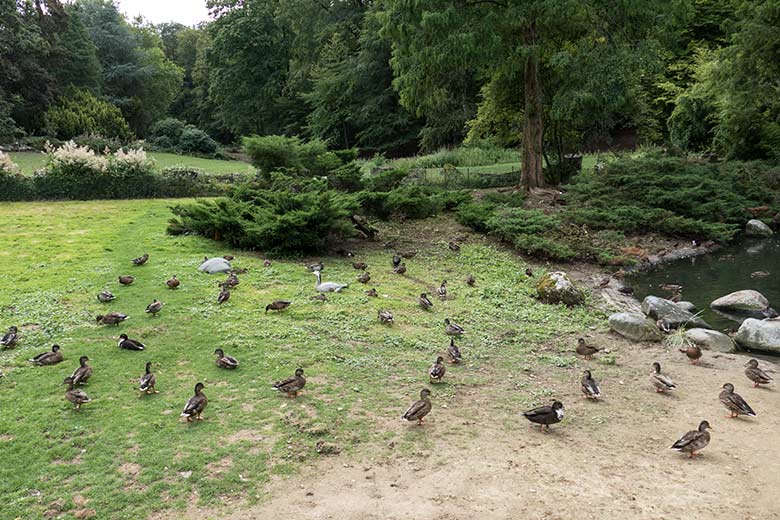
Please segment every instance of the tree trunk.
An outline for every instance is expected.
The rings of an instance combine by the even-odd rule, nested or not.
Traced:
[[[525,45],[528,51],[524,69],[524,86],[525,108],[523,135],[521,184],[526,191],[544,186],[543,168],[542,164],[543,156],[543,113],[541,85],[539,74],[539,66],[537,52],[535,48],[535,24],[532,24],[525,34]]]

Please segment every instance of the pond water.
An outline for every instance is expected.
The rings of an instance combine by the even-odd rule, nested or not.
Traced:
[[[627,274],[625,284],[630,285],[635,289],[635,295],[640,301],[650,294],[667,298],[671,295],[659,287],[665,284],[678,284],[683,286],[681,299],[695,304],[703,319],[717,330],[728,328],[738,328],[739,324],[712,311],[709,306],[712,301],[731,292],[746,289],[752,289],[761,292],[769,301],[771,306],[780,312],[780,238],[769,239],[746,239],[725,247],[708,255],[671,262],[650,271]],[[768,277],[751,277],[751,274],[759,271],[770,272]]]

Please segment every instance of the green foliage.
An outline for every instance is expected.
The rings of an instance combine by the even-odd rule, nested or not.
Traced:
[[[165,118],[154,123],[151,127],[149,133],[149,141],[160,149],[195,155],[211,156],[218,152],[219,145],[205,132],[197,128],[193,125],[189,125],[175,118]]]
[[[30,179],[25,177],[20,173],[17,165],[11,161],[10,157],[0,150],[0,200],[5,201],[11,201],[24,200],[29,197],[32,190],[32,183]]]
[[[464,167],[483,166],[492,164],[516,162],[519,158],[518,150],[497,146],[488,141],[472,139],[468,145],[452,148],[443,148],[433,153],[395,160],[392,165],[409,169],[414,168],[441,168],[447,165],[458,167]]]
[[[274,171],[283,170],[306,176],[323,176],[343,165],[337,154],[328,151],[325,143],[316,139],[306,142],[296,137],[288,137],[276,135],[244,137],[243,142],[244,151],[251,159],[253,164],[263,173],[267,175]]]
[[[218,152],[218,144],[205,132],[192,125],[187,125],[183,130],[175,150],[188,154],[213,155]]]
[[[334,242],[352,234],[352,227],[349,219],[357,205],[353,197],[328,189],[326,179],[296,179],[280,174],[273,174],[270,186],[248,184],[235,188],[228,197],[175,206],[171,209],[178,218],[172,220],[168,230],[173,233],[180,233],[184,230],[197,233],[212,239],[223,241],[235,247],[278,253],[296,254],[325,251]]]
[[[399,186],[408,175],[408,171],[401,168],[386,167],[378,169],[364,177],[363,182],[366,189],[370,191],[381,192],[388,192]]]
[[[87,90],[73,90],[59,99],[58,104],[51,107],[46,114],[47,123],[54,135],[59,138],[66,140],[83,134],[96,134],[125,141],[131,138],[132,134],[120,110],[109,103],[98,99]]]
[[[362,172],[359,166],[354,162],[349,162],[331,171],[328,175],[329,182],[332,188],[342,191],[351,192],[359,191],[362,187]]]

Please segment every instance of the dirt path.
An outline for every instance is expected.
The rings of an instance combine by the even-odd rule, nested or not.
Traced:
[[[608,518],[764,519],[780,517],[776,490],[780,482],[780,417],[777,406],[780,392],[776,387],[751,388],[743,374],[744,356],[705,353],[703,366],[688,366],[681,354],[656,346],[635,345],[608,335],[599,340],[617,354],[620,367],[601,383],[605,398],[599,403],[580,398],[577,382],[585,361],[570,370],[569,381],[547,381],[566,405],[567,418],[547,435],[529,427],[517,410],[501,410],[492,405],[488,393],[464,394],[459,402],[445,409],[435,407],[425,431],[434,445],[430,452],[395,456],[389,448],[357,460],[330,457],[300,475],[271,484],[267,503],[214,518],[237,520],[295,515],[307,519],[442,519],[529,518],[537,519]],[[694,462],[667,448],[684,432],[695,427],[701,419],[708,419],[714,428],[712,444]],[[722,383],[731,381],[759,414],[759,418],[728,420],[717,398]],[[656,359],[676,380],[680,390],[672,395],[655,394],[649,384],[649,367]],[[474,421],[464,421],[472,437],[450,434],[451,427],[464,424],[463,413],[454,413],[457,404],[470,408]],[[388,420],[386,428],[419,428]]]

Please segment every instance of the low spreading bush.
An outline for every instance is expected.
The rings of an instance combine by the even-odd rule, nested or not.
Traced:
[[[408,170],[393,168],[380,168],[363,177],[363,183],[366,189],[371,191],[386,192],[396,188],[408,177]]]
[[[148,140],[151,145],[162,151],[169,151],[194,155],[207,156],[214,156],[219,153],[219,145],[206,132],[175,118],[165,118],[154,123],[150,129]]]
[[[192,125],[187,125],[182,132],[179,140],[175,147],[178,151],[188,154],[203,155],[212,156],[218,152],[218,144],[205,132]]]
[[[77,136],[93,134],[126,141],[132,138],[132,133],[119,108],[105,101],[100,100],[87,90],[80,90],[72,89],[59,99],[56,104],[52,105],[46,113],[46,121],[50,134],[60,139],[71,139]]]
[[[396,218],[424,219],[445,210],[452,210],[471,199],[471,195],[467,192],[455,191],[445,191],[434,188],[417,185],[406,185],[386,192],[365,190],[357,194],[358,200],[363,212],[369,215],[383,219]]]
[[[317,139],[305,142],[296,137],[290,137],[274,135],[244,137],[243,142],[243,148],[254,164],[267,179],[273,171],[283,171],[290,175],[301,176],[324,176],[342,166],[344,163],[337,153],[328,151],[325,143]]]

